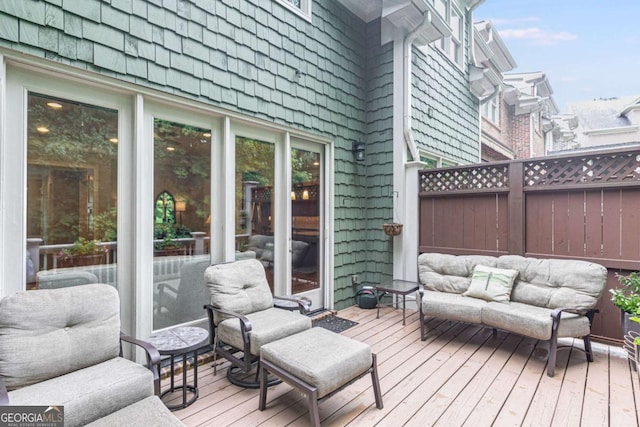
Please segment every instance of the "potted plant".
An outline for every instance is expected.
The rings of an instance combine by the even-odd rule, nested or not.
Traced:
[[[86,266],[106,263],[106,256],[108,249],[101,245],[99,241],[95,240],[89,240],[80,236],[70,247],[62,249],[57,256],[59,265],[63,267],[67,267]]]
[[[623,335],[627,335],[628,331],[633,330],[640,333],[640,323],[634,322],[629,318],[636,316],[640,308],[640,272],[633,272],[626,276],[621,275],[616,273],[616,277],[618,281],[623,287],[610,290],[612,303],[621,310],[621,322]]]
[[[173,239],[169,236],[165,236],[164,239],[159,242],[155,243],[154,248],[154,255],[158,256],[184,255],[186,249],[182,243]]]

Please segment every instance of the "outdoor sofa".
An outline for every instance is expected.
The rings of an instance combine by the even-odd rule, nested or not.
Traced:
[[[422,285],[418,297],[422,341],[427,338],[426,318],[439,318],[459,321],[491,327],[495,333],[499,329],[550,342],[547,370],[549,377],[554,375],[557,345],[557,339],[563,337],[577,337],[583,339],[585,353],[589,362],[593,360],[590,339],[590,331],[596,305],[606,284],[607,270],[599,264],[576,260],[540,259],[511,255],[498,256],[456,255],[433,253],[422,253],[418,259],[419,279]]]

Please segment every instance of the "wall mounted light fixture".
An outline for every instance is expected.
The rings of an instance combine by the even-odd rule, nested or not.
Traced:
[[[365,159],[365,144],[359,141],[353,141],[352,146],[352,150],[354,157],[356,161],[364,161]]]

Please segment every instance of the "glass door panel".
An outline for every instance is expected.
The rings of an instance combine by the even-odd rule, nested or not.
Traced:
[[[182,123],[154,118],[154,185],[152,217],[154,226],[154,260],[153,264],[154,282],[154,307],[153,330],[204,318],[203,301],[207,299],[206,289],[203,285],[204,270],[210,264],[208,231],[210,222],[210,208],[211,130]]]
[[[98,282],[116,285],[117,235],[118,111],[30,92],[28,96],[27,127],[27,234],[26,275],[27,289],[44,289]]]
[[[322,194],[321,153],[298,148],[292,148],[291,155],[291,257],[291,284],[292,294],[304,294],[312,299],[314,309],[323,307],[323,299],[321,281],[321,260],[322,246],[321,229]]]
[[[265,267],[268,282],[273,293],[274,279],[274,264],[276,260],[274,248],[274,202],[275,198],[274,181],[274,174],[275,144],[250,138],[236,137],[235,198],[236,259],[253,258],[259,259]]]

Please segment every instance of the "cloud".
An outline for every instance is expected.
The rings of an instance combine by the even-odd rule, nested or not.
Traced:
[[[558,81],[566,83],[576,82],[577,80],[578,79],[572,76],[561,76],[558,80]]]
[[[533,45],[543,45],[545,46],[556,45],[561,42],[570,41],[577,39],[576,35],[566,32],[556,32],[548,31],[535,27],[529,27],[531,28],[517,29],[507,29],[499,31],[500,36],[504,39],[518,39],[528,41]]]
[[[500,18],[490,19],[491,23],[496,26],[509,25],[513,25],[523,23],[534,22],[538,22],[540,19],[534,16],[530,16],[528,17],[516,18],[510,19],[506,19]]]

